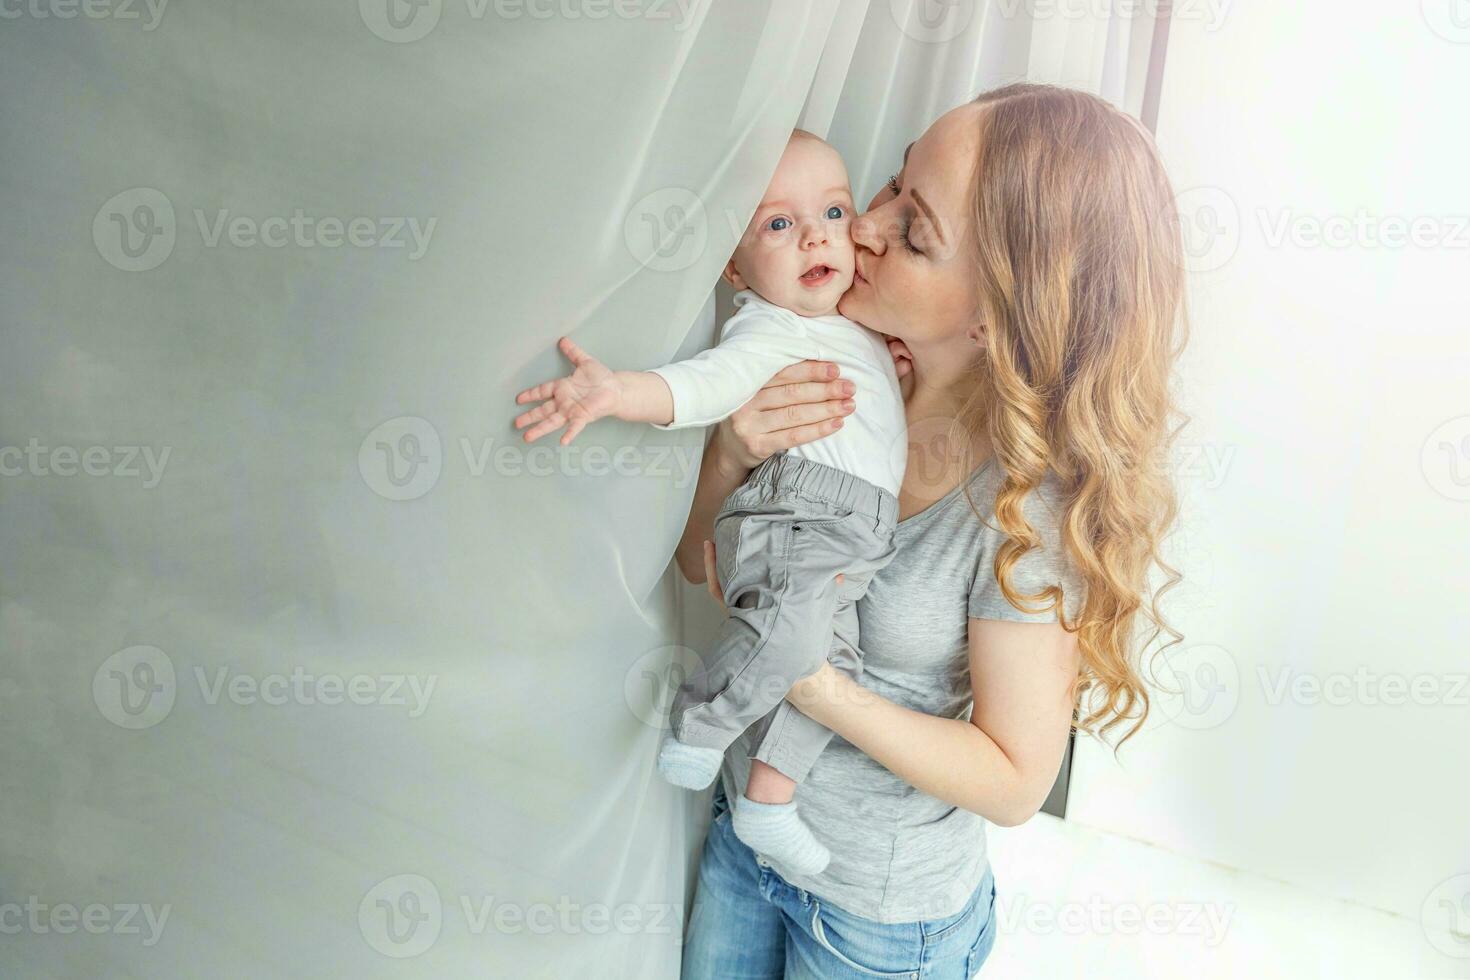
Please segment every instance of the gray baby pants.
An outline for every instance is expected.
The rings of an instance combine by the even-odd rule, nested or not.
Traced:
[[[793,683],[816,672],[826,659],[856,680],[862,669],[858,645],[856,600],[865,594],[873,574],[893,557],[898,503],[892,492],[829,465],[783,452],[766,458],[724,502],[714,521],[717,571],[728,613],[714,644],[674,696],[670,714],[674,738],[691,746],[725,749],[755,722],[756,757],[800,783],[833,734],[783,699]]]

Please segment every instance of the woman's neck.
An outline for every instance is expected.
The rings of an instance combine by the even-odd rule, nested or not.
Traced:
[[[957,345],[951,342],[933,345],[907,344],[912,356],[911,382],[905,401],[907,416],[912,420],[942,416],[955,417],[973,392],[977,379],[979,352],[971,343]]]
[[[905,409],[909,437],[908,464],[900,497],[900,518],[916,514],[958,485],[993,453],[987,433],[968,431],[968,443],[952,427],[979,382],[978,361],[981,354],[972,343],[961,346],[950,344],[930,347],[908,344],[913,360],[911,374],[906,378]]]

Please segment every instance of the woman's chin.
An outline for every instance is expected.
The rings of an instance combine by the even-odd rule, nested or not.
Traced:
[[[839,299],[837,305],[838,313],[854,321],[865,325],[862,312],[862,303],[855,295],[855,288],[849,288]]]

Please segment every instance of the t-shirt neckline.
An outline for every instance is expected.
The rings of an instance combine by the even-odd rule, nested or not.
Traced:
[[[946,509],[964,490],[967,486],[977,480],[981,474],[989,468],[996,456],[992,453],[970,473],[968,477],[961,481],[941,498],[924,509],[897,522],[895,530],[922,523]]]

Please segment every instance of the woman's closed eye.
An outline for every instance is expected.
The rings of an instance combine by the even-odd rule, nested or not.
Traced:
[[[923,254],[922,251],[914,246],[910,238],[910,232],[913,226],[913,217],[906,217],[901,225],[899,235],[901,244],[910,252],[914,254]]]
[[[897,197],[900,193],[900,188],[896,174],[889,176],[886,183],[890,191]]]

